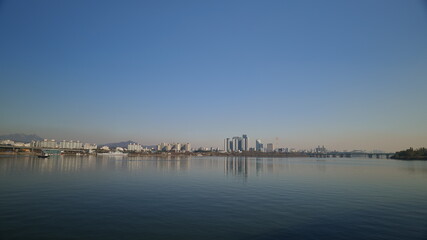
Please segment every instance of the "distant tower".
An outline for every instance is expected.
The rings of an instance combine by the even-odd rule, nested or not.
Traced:
[[[242,139],[243,137],[242,142],[243,142],[242,145],[242,151],[248,151],[249,149],[249,140],[246,134],[243,134]]]
[[[263,151],[263,145],[261,139],[257,139],[256,142],[256,151]]]
[[[267,152],[273,152],[274,151],[274,147],[273,143],[268,143],[267,146]]]
[[[239,145],[240,147],[241,143],[240,137],[233,137],[232,140],[232,150],[233,152],[237,152],[239,149]]]
[[[233,150],[233,143],[232,139],[228,138],[227,137],[224,141],[224,150],[227,152],[232,152]]]
[[[224,151],[229,152],[248,151],[249,151],[249,139],[247,135],[243,133],[242,137],[234,136],[236,137],[229,138],[225,138],[224,141]]]

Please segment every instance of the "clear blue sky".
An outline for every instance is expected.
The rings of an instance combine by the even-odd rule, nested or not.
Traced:
[[[380,149],[393,151],[401,148],[427,146],[427,5],[425,1],[390,0],[342,1],[70,1],[40,1],[0,1],[0,99],[1,105],[0,134],[17,133],[35,133],[45,138],[70,139],[100,143],[132,139],[144,144],[155,144],[162,141],[190,141],[195,146],[222,146],[223,138],[248,133],[253,146],[256,137],[268,142],[278,142],[281,147],[311,148],[320,144],[332,149]]]

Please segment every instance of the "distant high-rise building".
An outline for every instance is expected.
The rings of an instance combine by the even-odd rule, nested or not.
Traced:
[[[227,152],[247,151],[249,150],[249,140],[246,134],[241,137],[237,137],[229,138],[224,139],[224,150]]]
[[[245,133],[242,137],[242,151],[248,151],[249,149],[249,140],[246,134]]]
[[[256,142],[256,146],[255,150],[257,151],[261,151],[262,152],[264,150],[263,147],[264,149],[261,139],[257,139]]]
[[[171,150],[176,151],[180,151],[181,149],[181,144],[179,143],[174,143],[173,145],[172,143],[172,147]]]
[[[240,137],[233,137],[232,140],[232,151],[235,152],[239,151],[239,145],[241,145]]]
[[[172,147],[171,144],[167,143],[162,143],[157,146],[158,151],[170,151]]]
[[[190,152],[191,149],[190,144],[191,143],[186,143],[182,145],[181,150],[186,152]]]
[[[326,153],[327,151],[325,147],[324,146],[320,147],[320,144],[315,150],[316,153]]]
[[[224,151],[229,152],[233,151],[232,150],[232,142],[230,138],[226,138],[224,141]]]
[[[273,152],[274,151],[274,147],[273,143],[268,143],[267,146],[266,151],[269,152]]]

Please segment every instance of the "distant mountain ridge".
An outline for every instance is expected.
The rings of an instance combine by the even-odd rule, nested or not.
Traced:
[[[0,140],[12,140],[16,142],[21,142],[28,143],[32,141],[40,141],[44,140],[44,139],[35,134],[9,134],[5,135],[0,135]]]

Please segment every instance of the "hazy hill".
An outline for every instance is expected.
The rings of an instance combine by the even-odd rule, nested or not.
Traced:
[[[34,140],[35,141],[40,141],[44,139],[38,136],[39,135],[31,134],[30,135],[24,134],[9,134],[7,135],[0,135],[0,140],[12,140],[16,142],[21,142],[28,143]]]

